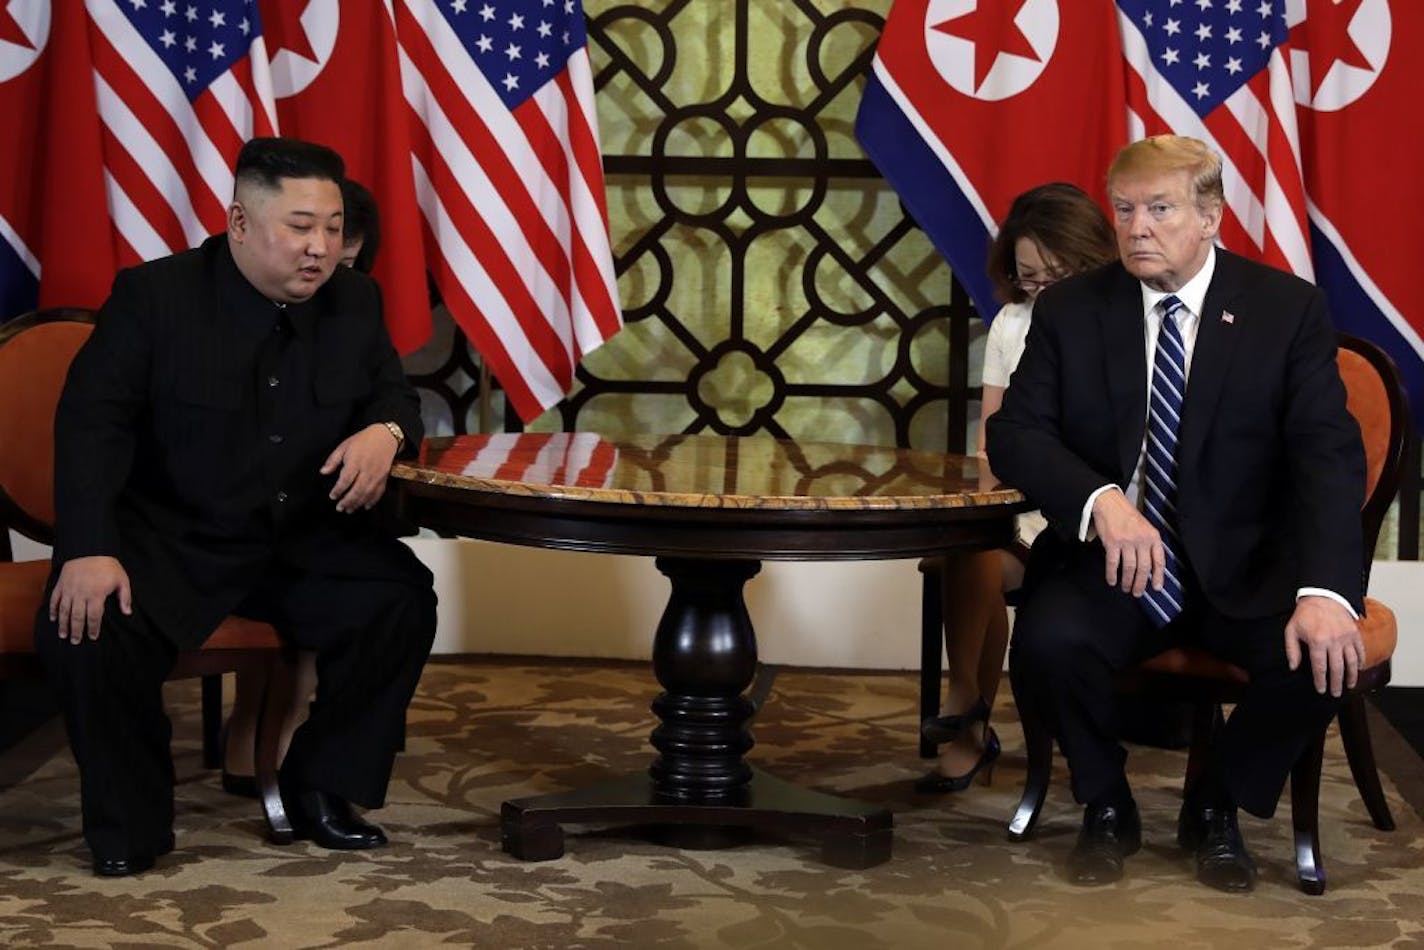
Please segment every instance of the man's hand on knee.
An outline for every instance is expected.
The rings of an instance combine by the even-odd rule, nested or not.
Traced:
[[[1120,490],[1103,491],[1094,501],[1092,511],[1093,527],[1106,552],[1105,578],[1108,585],[1115,585],[1137,597],[1142,596],[1150,580],[1154,590],[1162,590],[1166,561],[1159,532],[1127,499]]]
[[[116,557],[90,556],[71,559],[62,566],[49,602],[49,619],[58,623],[58,637],[77,645],[86,633],[93,641],[99,638],[106,599],[117,592],[119,609],[127,615],[132,613],[132,596],[128,575]]]
[[[1285,628],[1285,650],[1290,669],[1297,670],[1302,658],[1302,643],[1309,663],[1316,692],[1324,694],[1328,688],[1332,696],[1339,697],[1346,687],[1353,688],[1365,661],[1363,643],[1357,623],[1342,605],[1327,597],[1305,596],[1297,601],[1296,608]]]

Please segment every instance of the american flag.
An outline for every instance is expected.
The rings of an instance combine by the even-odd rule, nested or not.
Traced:
[[[1222,156],[1227,209],[1220,238],[1227,247],[1309,279],[1313,277],[1295,98],[1284,44],[1288,37],[1285,0],[1118,0],[1124,56],[1129,66],[1128,99],[1133,138],[1165,132],[1195,137],[1210,143]]]
[[[95,88],[102,125],[104,171],[120,265],[133,264],[191,247],[225,227],[225,210],[233,195],[233,165],[243,142],[250,137],[275,134],[274,109],[266,55],[255,0],[85,0],[90,17]]]
[[[396,0],[396,31],[402,54],[401,76],[412,117],[415,188],[427,229],[427,255],[437,286],[448,308],[493,370],[518,414],[527,421],[564,397],[572,385],[575,364],[622,325],[608,236],[591,75],[582,10],[576,0]]]

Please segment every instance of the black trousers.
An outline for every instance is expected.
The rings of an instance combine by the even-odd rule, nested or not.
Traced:
[[[1061,567],[1036,579],[1026,602],[1018,610],[1010,651],[1010,666],[1019,684],[1038,702],[1071,768],[1074,799],[1086,803],[1107,795],[1125,779],[1126,752],[1119,741],[1121,725],[1113,692],[1114,674],[1174,645],[1194,645],[1243,668],[1250,676],[1249,689],[1233,711],[1214,748],[1210,767],[1243,809],[1262,818],[1272,815],[1292,766],[1314,736],[1330,722],[1340,701],[1315,692],[1308,661],[1291,672],[1285,656],[1284,629],[1290,612],[1251,620],[1229,619],[1203,605],[1199,596],[1189,599],[1188,611],[1166,628],[1153,628],[1137,599],[1105,583],[1101,546],[1093,545]]]
[[[282,768],[283,785],[323,790],[365,807],[382,806],[403,729],[404,715],[435,636],[436,601],[429,572],[411,555],[407,574],[390,578],[327,576],[275,564],[236,612],[274,624],[286,641],[317,653],[318,689],[307,720],[295,734]],[[80,771],[84,835],[96,859],[162,853],[172,844],[174,774],[170,751],[171,726],[163,706],[162,684],[173,668],[177,652],[136,599],[132,616],[122,615],[112,597],[106,608],[99,639],[73,644],[61,640],[43,608],[37,624],[37,647],[66,720],[71,746]]]

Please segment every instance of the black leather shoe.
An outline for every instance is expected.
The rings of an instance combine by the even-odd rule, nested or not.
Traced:
[[[138,874],[153,868],[157,857],[168,853],[173,849],[174,839],[170,835],[164,844],[153,854],[142,854],[113,858],[94,857],[92,863],[93,874],[100,877],[120,877]]]
[[[388,842],[381,829],[356,817],[345,800],[321,791],[307,790],[283,796],[295,839],[308,839],[322,847],[337,850],[360,850],[380,847]]]
[[[1124,858],[1137,852],[1141,846],[1141,827],[1139,814],[1135,803],[1129,799],[1125,805],[1090,805],[1085,808],[1083,823],[1076,843],[1067,860],[1067,875],[1070,882],[1077,885],[1092,886],[1115,882],[1122,877]]]
[[[121,877],[137,874],[151,869],[156,861],[155,857],[146,855],[122,858],[95,858],[92,865],[93,873],[100,877]]]
[[[1209,887],[1228,892],[1246,892],[1254,887],[1257,871],[1239,830],[1236,808],[1206,806],[1200,807],[1184,804],[1178,820],[1178,844],[1185,850],[1194,850],[1198,880]]]

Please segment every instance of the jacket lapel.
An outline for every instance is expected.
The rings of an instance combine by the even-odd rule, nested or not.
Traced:
[[[1119,463],[1119,480],[1123,485],[1132,477],[1140,453],[1146,425],[1147,391],[1145,368],[1145,327],[1140,286],[1120,265],[1109,293],[1108,305],[1102,309],[1100,330],[1103,335],[1103,351],[1106,356],[1107,383],[1115,425]]]
[[[1241,290],[1238,259],[1218,248],[1216,269],[1204,301],[1188,381],[1179,436],[1178,470],[1189,471],[1194,468],[1214,417],[1237,341],[1242,330],[1236,326],[1237,317],[1226,320],[1223,316]]]

